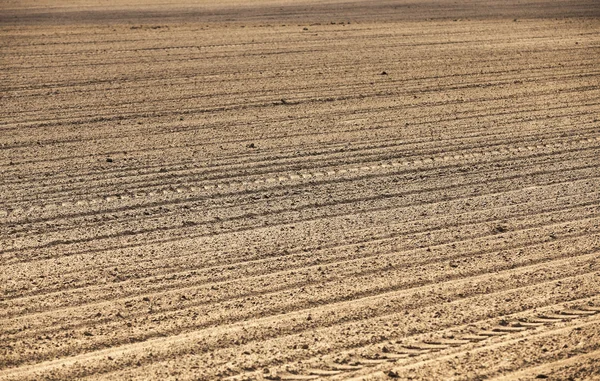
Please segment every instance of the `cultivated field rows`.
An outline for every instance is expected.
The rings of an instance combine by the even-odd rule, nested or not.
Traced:
[[[3,69],[0,80],[0,380],[131,379],[469,379],[593,378],[600,374],[600,140],[599,21],[594,18],[488,18],[426,19],[426,8],[413,9],[409,20],[366,20],[349,1],[343,19],[290,20],[282,4],[282,19],[235,16],[224,4],[222,19],[154,22],[142,14],[140,23],[90,21],[86,12],[66,26],[31,8],[9,8],[27,23],[0,25]],[[322,7],[307,2],[306,18]],[[57,5],[50,13],[70,8]]]

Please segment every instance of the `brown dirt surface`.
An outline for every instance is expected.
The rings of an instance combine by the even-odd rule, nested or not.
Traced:
[[[303,0],[147,1],[8,0],[0,6],[0,380],[275,380],[600,379],[600,6],[596,0],[322,1]]]

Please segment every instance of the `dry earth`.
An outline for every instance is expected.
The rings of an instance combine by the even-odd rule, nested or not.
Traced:
[[[600,6],[597,1],[303,1],[144,2],[46,1],[2,1],[0,20],[0,380],[284,379],[600,379]]]

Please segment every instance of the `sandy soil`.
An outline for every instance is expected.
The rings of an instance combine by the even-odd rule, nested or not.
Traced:
[[[0,380],[131,380],[488,379],[600,379],[600,8],[596,1],[380,1],[306,1],[142,2],[42,1],[3,1],[0,19],[0,357]]]

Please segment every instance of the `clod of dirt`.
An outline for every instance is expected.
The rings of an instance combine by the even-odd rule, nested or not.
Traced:
[[[499,234],[508,231],[508,229],[506,226],[502,225],[497,225],[492,228],[492,232],[495,234]]]
[[[386,375],[391,378],[398,378],[399,376],[400,375],[396,372],[392,370],[391,370],[387,372]]]

